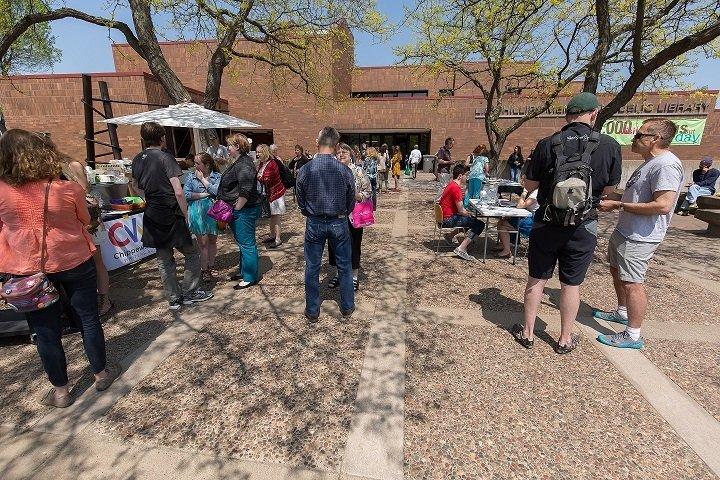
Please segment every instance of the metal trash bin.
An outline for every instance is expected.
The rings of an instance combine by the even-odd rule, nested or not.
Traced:
[[[438,158],[434,155],[423,155],[422,160],[422,171],[426,173],[432,173],[434,170],[434,164],[437,159]]]

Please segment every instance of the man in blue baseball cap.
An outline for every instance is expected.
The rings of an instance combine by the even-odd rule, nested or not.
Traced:
[[[699,168],[693,172],[693,183],[686,186],[689,188],[683,203],[678,214],[685,216],[689,214],[689,207],[694,204],[699,196],[714,195],[715,191],[715,184],[720,176],[720,172],[717,168],[712,168],[713,160],[709,157],[705,157],[700,161]]]

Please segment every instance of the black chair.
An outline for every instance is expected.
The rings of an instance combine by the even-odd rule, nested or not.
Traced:
[[[512,194],[521,195],[523,191],[523,187],[519,185],[499,185],[497,189],[498,198],[502,198],[502,193],[509,193],[508,199],[511,199]]]

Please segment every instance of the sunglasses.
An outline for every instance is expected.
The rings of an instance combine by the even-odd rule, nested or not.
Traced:
[[[649,133],[645,133],[637,132],[632,138],[636,140],[639,139],[645,136],[656,136],[662,139],[662,137],[656,134]]]

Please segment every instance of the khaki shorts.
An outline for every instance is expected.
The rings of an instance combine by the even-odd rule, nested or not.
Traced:
[[[632,283],[644,283],[649,263],[658,247],[659,243],[641,242],[627,239],[615,229],[610,238],[607,259],[611,267],[616,268],[619,273],[619,277],[621,281]]]

